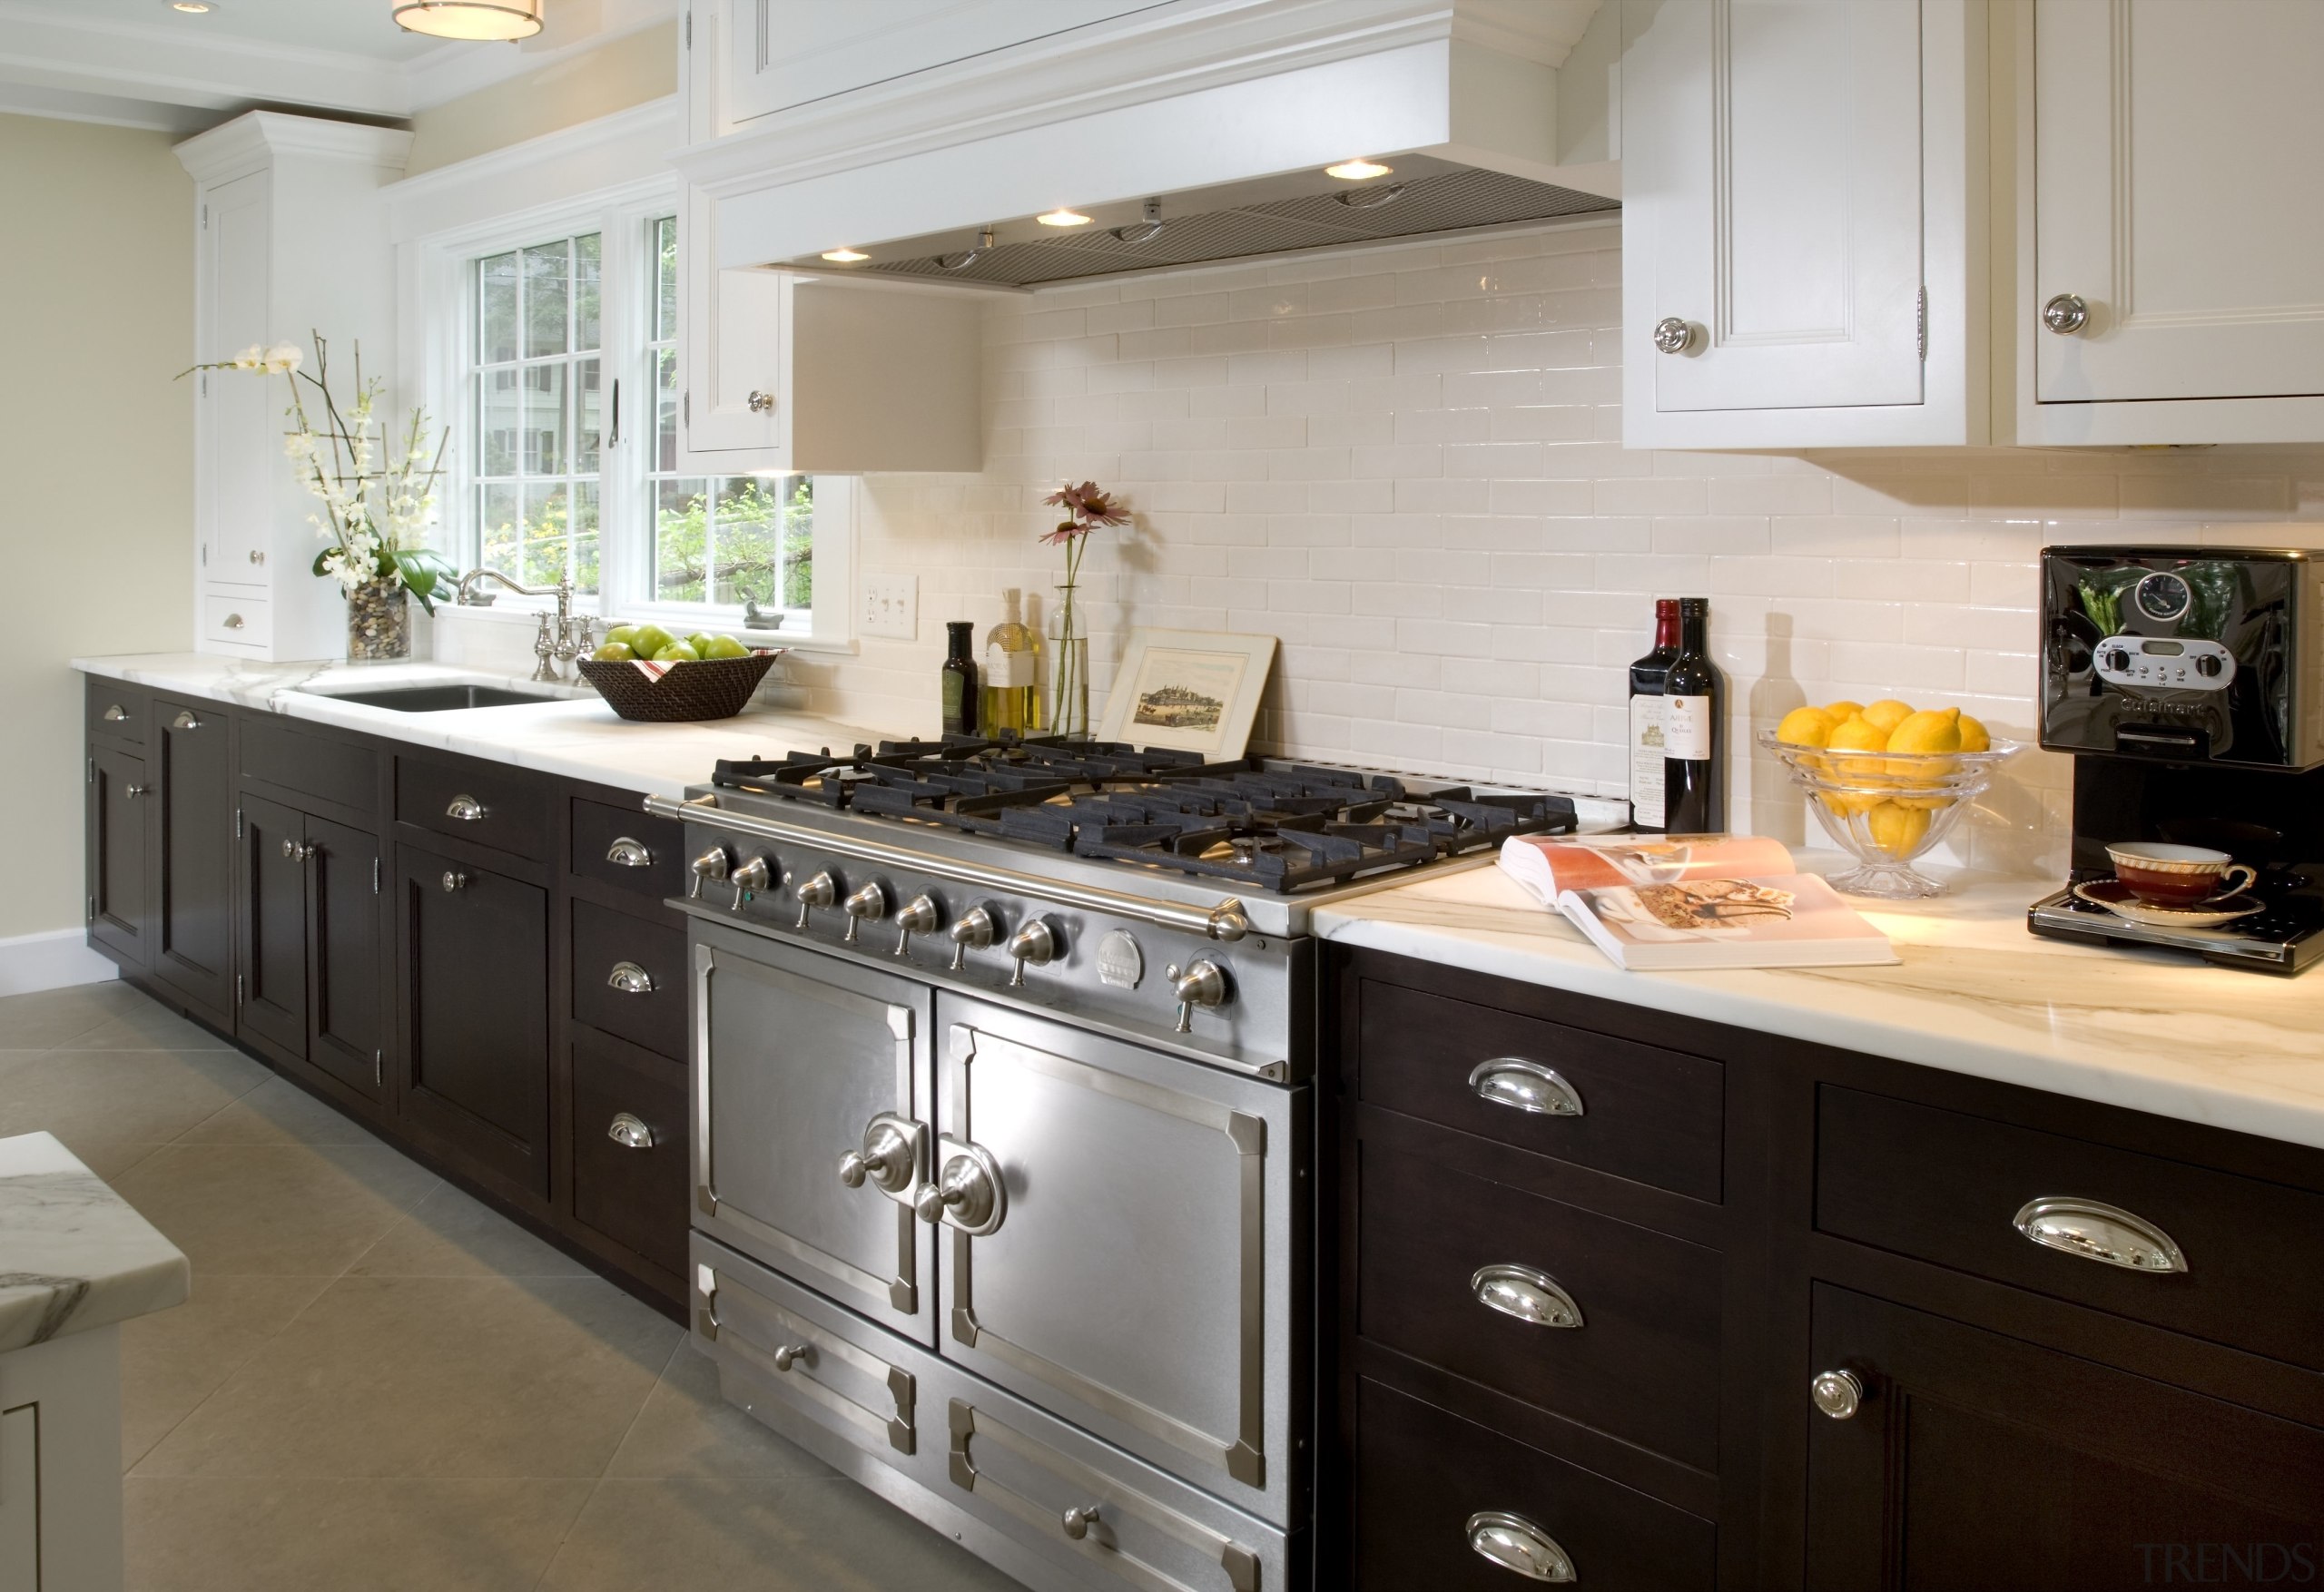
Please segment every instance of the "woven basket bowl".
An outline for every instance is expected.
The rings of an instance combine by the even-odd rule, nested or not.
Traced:
[[[745,707],[771,666],[785,649],[761,650],[741,658],[700,660],[673,664],[659,680],[652,679],[628,662],[577,659],[580,673],[596,688],[621,719],[640,722],[700,722],[733,717]]]

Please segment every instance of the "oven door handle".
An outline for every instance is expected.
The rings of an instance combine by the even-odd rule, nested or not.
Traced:
[[[724,808],[714,794],[680,801],[659,794],[645,797],[644,810],[655,815],[765,839],[808,845],[834,854],[990,889],[1005,889],[1050,903],[1108,914],[1160,929],[1197,933],[1217,941],[1237,941],[1252,931],[1240,899],[1227,897],[1206,909],[1164,903],[1092,886],[1078,885],[980,864],[971,865],[875,840],[811,830],[754,814]]]

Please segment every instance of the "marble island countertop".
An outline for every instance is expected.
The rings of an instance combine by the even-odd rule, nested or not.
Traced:
[[[2182,953],[2074,945],[2029,934],[2024,909],[2054,885],[2034,879],[1967,879],[1947,897],[1918,903],[1854,902],[1892,938],[1900,966],[1637,974],[1616,968],[1561,919],[1538,906],[1495,868],[1445,874],[1316,910],[1315,930],[1327,939],[2251,1134],[2324,1148],[2324,972],[2285,978],[2211,966]]]
[[[0,1353],[72,1335],[175,1306],[189,1297],[190,1270],[186,1256],[50,1135],[37,1133],[0,1139]]]
[[[356,664],[340,662],[262,663],[192,654],[161,654],[75,658],[74,669],[163,693],[220,701],[616,788],[675,798],[708,779],[715,760],[879,741],[879,733],[821,716],[755,708],[734,718],[698,723],[640,723],[621,720],[586,683],[551,685],[473,668],[419,662]],[[559,701],[429,712],[409,712],[338,699],[334,693],[437,683],[485,683],[533,693],[555,693]]]

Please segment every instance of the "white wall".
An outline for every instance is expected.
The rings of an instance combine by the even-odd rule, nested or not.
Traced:
[[[790,663],[812,706],[861,722],[932,731],[943,619],[997,620],[1000,586],[1048,591],[1059,558],[1033,541],[1055,518],[1038,499],[1068,477],[1120,489],[1138,513],[1134,528],[1091,549],[1086,566],[1100,693],[1131,625],[1275,632],[1285,643],[1256,737],[1265,748],[1431,771],[1620,791],[1623,667],[1647,645],[1652,595],[1708,595],[1716,652],[1729,681],[1738,823],[1797,839],[1805,815],[1748,737],[1799,702],[1885,695],[1964,705],[2003,733],[2031,737],[2035,555],[2047,541],[2244,541],[2252,522],[2307,521],[2296,540],[2324,546],[2324,448],[1850,451],[1813,456],[1623,452],[1619,446],[1619,227],[1600,225],[1068,288],[999,302],[988,312],[987,469],[974,477],[877,477],[867,482],[859,569],[921,575],[920,639],[865,642],[856,660]],[[1984,804],[1965,842],[1976,860],[2018,871],[2062,867],[2065,759],[2024,755]]]
[[[192,185],[162,133],[0,114],[0,209],[8,234],[0,244],[0,340],[9,369],[0,387],[0,582],[5,589],[5,780],[0,780],[0,833],[11,837],[0,870],[0,942],[48,930],[80,934],[84,921],[81,679],[65,665],[74,654],[183,649],[190,644],[192,572],[192,384],[172,381],[193,347]]]

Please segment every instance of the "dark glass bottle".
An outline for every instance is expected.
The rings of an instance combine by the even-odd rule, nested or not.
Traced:
[[[971,654],[973,625],[970,621],[947,622],[948,654],[941,667],[942,731],[948,735],[975,736],[979,732],[978,670]]]
[[[1707,654],[1708,602],[1703,598],[1679,600],[1679,648],[1664,678],[1664,830],[1674,834],[1722,833],[1726,821],[1723,780],[1723,681]]]
[[[1628,760],[1633,828],[1653,833],[1664,828],[1664,690],[1669,666],[1679,654],[1680,634],[1679,604],[1676,599],[1658,599],[1655,604],[1655,633],[1653,649],[1629,666]]]

